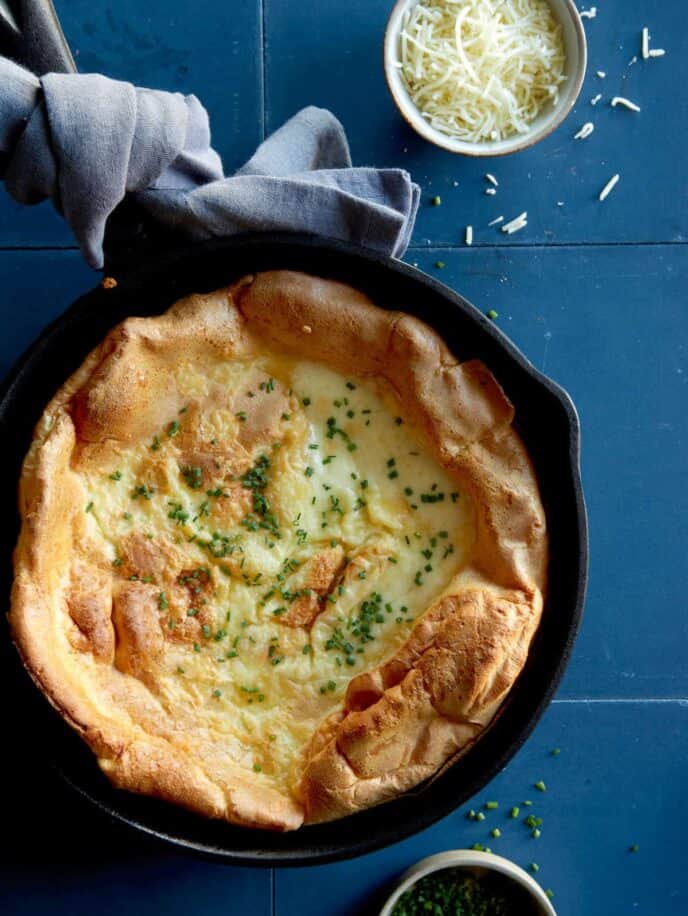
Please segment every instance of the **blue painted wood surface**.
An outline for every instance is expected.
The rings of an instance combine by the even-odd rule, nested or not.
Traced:
[[[344,121],[357,163],[406,166],[423,186],[423,203],[408,260],[434,274],[485,310],[497,310],[497,322],[533,362],[570,390],[582,415],[584,476],[590,513],[592,555],[590,589],[583,629],[557,700],[523,750],[474,805],[494,796],[502,807],[481,827],[465,820],[463,808],[417,837],[350,863],[274,873],[207,864],[163,849],[107,821],[73,796],[37,761],[23,760],[20,740],[0,756],[0,778],[16,800],[0,838],[0,911],[11,914],[146,912],[291,916],[372,914],[391,881],[418,857],[483,841],[520,863],[539,862],[542,885],[553,888],[560,916],[619,916],[631,913],[683,916],[688,912],[688,883],[682,834],[687,813],[685,765],[688,754],[688,626],[685,572],[688,404],[686,350],[688,340],[685,153],[688,98],[681,88],[688,41],[683,4],[675,0],[598,5],[597,19],[585,21],[591,49],[589,74],[577,110],[553,137],[520,156],[480,163],[443,154],[420,141],[401,123],[387,95],[380,67],[380,39],[391,0],[244,0],[232,3],[209,0],[202,10],[183,2],[112,3],[65,0],[57,5],[81,69],[199,95],[211,112],[214,140],[228,171],[242,163],[262,137],[304,104],[326,104]],[[48,206],[19,209],[0,191],[0,373],[4,373],[41,328],[98,279],[82,263],[66,228]],[[532,841],[522,825],[505,820],[506,808],[532,796],[544,821],[542,839]],[[486,223],[501,212],[507,217],[529,210],[529,227],[509,240]],[[643,24],[651,27],[654,45],[667,48],[666,58],[632,64]],[[626,95],[642,106],[639,116],[608,107],[612,94]],[[606,179],[617,170],[622,179],[604,206],[595,199]],[[570,136],[587,119],[597,126],[589,140],[574,142]],[[501,181],[496,198],[484,196],[486,170]],[[461,245],[464,225],[475,227],[475,247]],[[493,821],[503,832],[499,841],[484,837]],[[530,787],[541,777],[549,787],[543,796]],[[588,100],[599,91],[604,99],[593,108]],[[435,193],[443,198],[440,208],[428,205]]]

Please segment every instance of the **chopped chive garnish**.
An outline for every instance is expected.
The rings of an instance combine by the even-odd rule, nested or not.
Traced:
[[[544,782],[545,781],[540,780],[534,784],[534,786],[537,790],[541,792],[545,792],[546,790],[546,786]]]
[[[498,808],[500,804],[496,801],[489,801],[485,803],[485,808],[489,810],[494,810]]]

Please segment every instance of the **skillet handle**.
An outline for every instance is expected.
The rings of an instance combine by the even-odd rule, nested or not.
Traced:
[[[39,76],[49,72],[59,72],[63,73],[76,72],[76,66],[58,19],[52,0],[0,0],[0,54],[10,58]]]

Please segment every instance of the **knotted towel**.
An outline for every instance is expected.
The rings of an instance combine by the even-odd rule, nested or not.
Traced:
[[[258,147],[252,158],[231,177],[225,177],[220,157],[211,146],[208,114],[196,97],[135,87],[97,74],[47,74],[40,79],[7,59],[0,58],[0,154],[5,165],[3,176],[9,193],[20,203],[31,204],[50,198],[69,224],[89,265],[102,268],[105,221],[127,193],[133,193],[140,204],[160,222],[196,240],[248,231],[284,230],[310,232],[360,243],[384,254],[401,257],[408,244],[418,206],[419,188],[402,169],[353,168],[342,124],[326,109],[305,107]]]

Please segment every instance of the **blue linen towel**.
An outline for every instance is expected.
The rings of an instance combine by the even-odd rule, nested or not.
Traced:
[[[89,265],[98,269],[103,266],[103,242],[107,218],[128,192],[159,222],[196,240],[248,231],[286,230],[316,233],[361,244],[397,258],[406,251],[417,211],[420,191],[403,169],[352,168],[346,135],[340,122],[326,109],[305,107],[258,147],[252,158],[231,177],[225,177],[220,157],[212,147],[207,113],[196,97],[141,88],[97,74],[47,74],[40,79],[7,59],[0,58],[0,147],[7,190],[19,203],[32,204],[50,198],[69,224]]]

